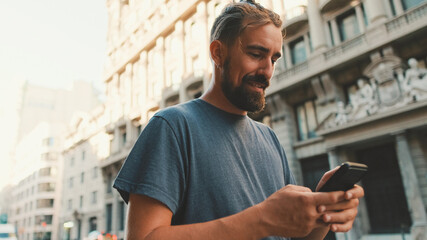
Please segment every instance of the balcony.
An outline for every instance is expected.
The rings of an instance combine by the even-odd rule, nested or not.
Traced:
[[[319,7],[322,13],[333,11],[337,9],[339,9],[351,2],[355,0],[320,0],[319,3]]]
[[[163,107],[171,106],[176,104],[179,103],[179,86],[179,85],[177,84],[173,85],[162,90],[162,103]]]
[[[298,32],[303,26],[308,25],[308,21],[307,6],[303,5],[300,5],[287,10],[286,11],[284,15],[284,21],[282,27],[286,32],[286,36],[290,36]]]
[[[267,95],[283,90],[307,80],[314,76],[344,63],[347,63],[382,46],[385,46],[391,43],[415,34],[423,34],[422,32],[427,30],[427,2],[400,15],[383,24],[369,30],[336,46],[329,48],[321,54],[309,57],[307,61],[300,63],[282,71],[277,71],[272,80],[271,86],[267,91]]]

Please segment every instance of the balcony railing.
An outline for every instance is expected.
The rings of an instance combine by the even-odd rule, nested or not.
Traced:
[[[386,23],[386,26],[387,32],[391,32],[396,31],[405,27],[406,26],[426,17],[427,15],[427,2],[425,3],[420,5],[420,6],[410,10],[404,14],[397,17],[390,21]]]
[[[366,41],[365,39],[365,35],[360,35],[343,43],[331,49],[327,50],[324,54],[326,60],[328,60],[335,57],[343,54],[351,50],[352,50],[361,45]]]
[[[323,12],[326,12],[331,11],[338,8],[342,8],[341,7],[351,1],[349,0],[320,0],[319,3],[320,10]]]
[[[302,25],[307,24],[308,22],[307,6],[303,5],[300,5],[287,10],[284,16],[284,19],[283,28],[286,29],[286,34],[289,35],[287,36],[292,35],[300,30]]]

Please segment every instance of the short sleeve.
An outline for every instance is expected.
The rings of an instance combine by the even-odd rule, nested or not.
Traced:
[[[130,193],[145,195],[155,199],[163,203],[175,214],[179,205],[185,189],[185,168],[183,152],[177,137],[168,122],[162,117],[155,116],[150,121],[141,134],[124,163],[114,183],[113,187],[117,189],[125,202],[128,203]]]

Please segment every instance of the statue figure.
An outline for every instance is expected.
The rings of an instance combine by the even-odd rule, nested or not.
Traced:
[[[358,79],[357,84],[359,89],[356,96],[355,100],[356,102],[353,106],[355,109],[353,110],[357,110],[356,108],[360,107],[364,109],[364,113],[366,113],[366,115],[371,115],[375,113],[378,109],[378,105],[376,99],[376,86],[375,82],[372,82],[372,84],[368,83],[362,79]]]
[[[408,61],[409,68],[405,72],[405,76],[403,76],[401,72],[398,77],[400,82],[404,97],[404,101],[407,103],[412,101],[416,101],[422,99],[423,97],[427,97],[427,69],[418,67],[418,61],[412,57]]]
[[[336,116],[334,122],[336,126],[342,125],[348,122],[348,119],[347,114],[349,114],[349,110],[345,108],[344,104],[342,101],[338,101],[337,104],[337,109]]]

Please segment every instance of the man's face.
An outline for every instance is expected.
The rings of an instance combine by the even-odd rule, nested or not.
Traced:
[[[265,105],[265,89],[269,86],[269,82],[274,72],[274,64],[281,55],[280,53],[282,44],[282,35],[280,29],[271,24],[259,26],[250,26],[243,32],[238,40],[228,49],[226,58],[224,62],[221,75],[222,79],[222,89],[226,97],[233,105],[242,110],[252,112],[257,112],[262,110]]]

